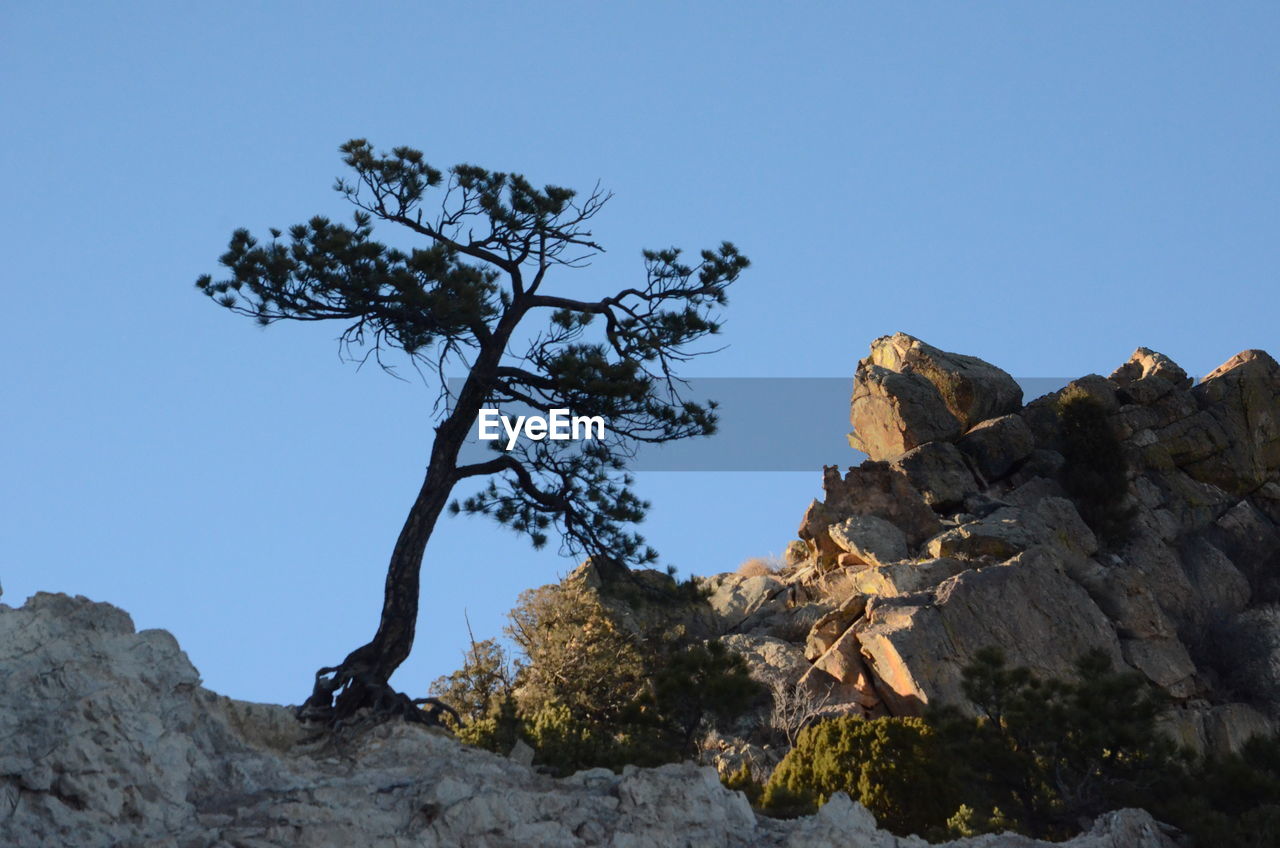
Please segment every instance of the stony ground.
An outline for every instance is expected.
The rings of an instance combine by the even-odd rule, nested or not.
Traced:
[[[17,609],[0,604],[0,844],[17,848],[60,846],[180,846],[187,848],[291,846],[606,846],[868,846],[916,846],[924,843],[878,831],[868,811],[840,794],[813,817],[784,822],[756,817],[741,794],[723,789],[713,770],[685,764],[613,773],[594,769],[558,781],[500,757],[462,746],[441,732],[400,723],[349,729],[332,737],[310,738],[285,707],[235,701],[202,688],[196,671],[170,633],[158,630],[135,632],[129,615],[113,606],[67,595],[39,594]],[[1100,819],[1092,832],[1067,843],[1075,848],[1156,848],[1169,845],[1159,826],[1141,811],[1122,811]],[[1003,835],[954,843],[972,846],[1036,846],[1044,843]]]

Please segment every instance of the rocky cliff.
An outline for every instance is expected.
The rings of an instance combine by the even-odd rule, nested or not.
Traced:
[[[1137,670],[1170,697],[1165,727],[1179,742],[1196,749],[1230,750],[1255,733],[1273,732],[1280,707],[1280,367],[1266,352],[1251,350],[1233,357],[1196,384],[1171,359],[1142,347],[1109,377],[1090,375],[1024,405],[1020,387],[1006,372],[976,358],[944,352],[902,333],[877,339],[857,368],[851,404],[852,444],[870,457],[857,467],[824,469],[824,498],[809,505],[780,571],[719,575],[706,581],[723,632],[782,700],[804,703],[823,713],[911,715],[941,701],[965,708],[961,671],[984,646],[1000,646],[1010,662],[1047,677],[1069,677],[1083,652],[1100,649],[1119,667]],[[768,734],[747,730],[735,741],[720,741],[732,767],[731,750],[767,770],[779,755],[763,744]]]
[[[288,708],[230,700],[202,688],[196,671],[171,635],[159,630],[135,632],[128,615],[115,607],[63,595],[39,594],[17,609],[0,604],[0,844],[17,848],[60,846],[181,846],[185,848],[265,848],[269,846],[629,846],[860,846],[883,848],[925,845],[879,831],[867,810],[838,794],[816,816],[785,822],[756,817],[741,794],[724,789],[713,770],[686,764],[614,773],[596,768],[557,781],[516,763],[459,744],[441,732],[399,722],[349,727],[333,735],[310,737]],[[1123,811],[1100,818],[1090,832],[1066,844],[1078,848],[1162,848],[1171,844],[1145,812]],[[1046,845],[1020,837],[987,836],[953,845],[1019,848]]]

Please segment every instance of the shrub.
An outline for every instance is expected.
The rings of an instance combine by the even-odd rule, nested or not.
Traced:
[[[761,807],[773,815],[795,815],[813,812],[835,792],[842,790],[865,805],[883,826],[897,833],[938,833],[961,802],[957,775],[959,763],[952,761],[929,722],[922,718],[879,718],[872,720],[846,716],[818,723],[802,731],[795,747],[787,754],[765,786]]]
[[[511,611],[508,633],[523,654],[512,675],[495,642],[477,642],[462,669],[436,682],[435,689],[469,721],[458,733],[462,740],[504,753],[521,735],[535,747],[537,762],[562,775],[595,765],[618,769],[627,764],[656,765],[693,755],[699,733],[708,726],[729,721],[748,709],[762,690],[750,677],[745,662],[718,642],[701,643],[686,637],[682,629],[670,626],[662,606],[628,617],[601,602],[599,594],[580,581],[572,580],[522,593],[517,607]]]
[[[837,791],[844,791],[867,806],[884,826],[898,834],[917,833],[927,837],[958,836],[1013,829],[1039,837],[1067,837],[1078,831],[1081,823],[1104,811],[1150,799],[1149,788],[1165,784],[1179,768],[1171,747],[1156,735],[1155,721],[1161,702],[1139,676],[1112,671],[1107,657],[1092,652],[1079,660],[1077,681],[1041,681],[1025,669],[1007,668],[998,650],[987,650],[965,670],[964,691],[979,709],[977,718],[941,708],[924,718],[832,719],[806,728],[766,785],[761,805],[772,815],[794,815],[812,811]]]
[[[781,570],[781,563],[771,558],[751,557],[741,563],[736,572],[741,577],[754,577],[774,574]]]
[[[1062,425],[1064,458],[1063,485],[1075,500],[1086,523],[1107,543],[1120,544],[1128,534],[1135,510],[1124,506],[1128,491],[1128,469],[1122,446],[1109,422],[1105,409],[1099,401],[1078,387],[1070,387],[1059,394],[1056,409]]]

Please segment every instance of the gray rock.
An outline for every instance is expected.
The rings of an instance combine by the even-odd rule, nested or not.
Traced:
[[[725,846],[925,846],[878,830],[868,811],[839,795],[816,815],[786,822],[756,817],[742,794],[725,789],[714,770],[687,763],[644,769],[627,766],[622,775],[596,768],[556,781],[502,757],[462,746],[442,732],[400,722],[351,726],[325,741],[308,741],[289,708],[232,701],[200,688],[198,675],[171,635],[160,631],[134,632],[129,616],[114,607],[80,598],[40,594],[20,609],[0,607],[0,745],[0,844],[20,848],[60,845],[306,846],[313,848],[440,846]],[[1108,817],[1088,836],[1067,844],[1091,848],[1117,845],[1116,840],[1149,831],[1151,835],[1124,844],[1142,848],[1165,848],[1149,816],[1132,811]],[[957,845],[1045,846],[1016,837],[984,837]]]
[[[740,626],[753,615],[785,609],[787,602],[787,588],[781,579],[773,575],[742,576],[735,573],[718,575],[705,581],[703,585],[712,590],[706,601],[720,622],[723,632]]]
[[[893,461],[892,467],[904,475],[915,489],[921,493],[926,503],[939,512],[953,511],[962,505],[966,496],[978,492],[978,485],[962,453],[950,442],[934,441],[922,445],[907,452]]]
[[[973,463],[977,471],[985,481],[990,482],[1002,478],[1012,471],[1016,465],[1029,456],[1035,447],[1035,439],[1030,429],[1022,418],[1014,413],[982,422],[965,433],[957,442],[957,446]]]

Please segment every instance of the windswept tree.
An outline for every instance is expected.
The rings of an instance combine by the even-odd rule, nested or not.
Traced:
[[[490,516],[542,545],[556,532],[566,554],[585,555],[614,566],[652,561],[656,555],[630,526],[643,518],[647,504],[635,496],[626,467],[639,445],[711,434],[716,424],[714,405],[689,401],[677,368],[699,352],[694,346],[719,328],[717,312],[748,260],[728,241],[687,263],[677,248],[643,252],[643,281],[593,300],[549,292],[547,283],[557,270],[583,268],[601,248],[588,227],[611,196],[597,188],[584,197],[557,185],[537,187],[524,177],[463,164],[441,172],[408,146],[378,153],[365,139],[354,139],[339,148],[354,177],[338,180],[334,188],[356,207],[350,227],[318,216],[260,242],[244,229],[236,230],[219,262],[228,270],[224,280],[202,275],[195,284],[218,304],[267,326],[281,320],[340,322],[340,349],[390,370],[398,351],[440,387],[441,399],[425,477],[394,546],[387,571],[382,614],[374,636],[335,666],[320,669],[299,717],[334,722],[362,708],[420,716],[410,698],[391,689],[388,679],[409,654],[414,640],[424,549],[444,509]],[[607,421],[605,437],[594,441],[525,440],[485,461],[462,463],[459,456],[482,408],[516,404],[548,416],[554,408]],[[421,246],[405,251],[373,239],[374,220],[397,225],[422,240]],[[489,478],[477,493],[451,503],[454,488],[470,478]],[[456,369],[466,378],[445,382],[445,372]]]

